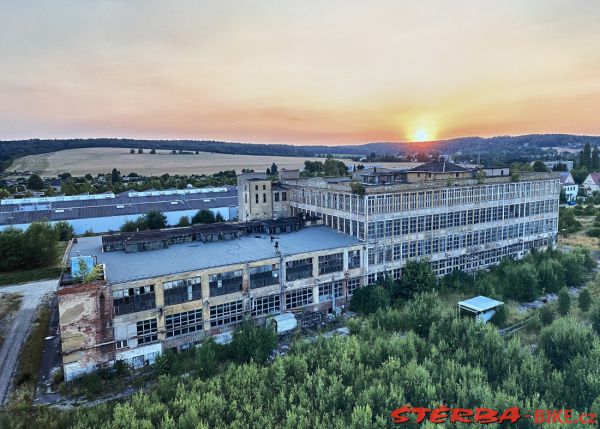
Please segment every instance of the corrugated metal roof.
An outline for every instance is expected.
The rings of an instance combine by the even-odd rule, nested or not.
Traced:
[[[32,207],[20,205],[11,205],[3,206],[0,210],[0,225],[25,224],[40,220],[57,221],[87,218],[96,218],[127,215],[142,215],[151,210],[155,210],[163,212],[206,209],[222,207],[232,207],[237,206],[237,191],[236,187],[231,187],[225,192],[205,194],[169,195],[141,197],[130,197],[126,194],[119,194],[116,198],[108,200],[67,201],[55,202],[50,205],[37,205],[42,210],[36,210]]]

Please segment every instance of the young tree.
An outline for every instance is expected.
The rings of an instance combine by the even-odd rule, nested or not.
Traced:
[[[121,181],[121,173],[115,168],[114,167],[111,173],[111,179],[112,183],[117,183]]]
[[[548,172],[549,170],[542,160],[536,160],[533,165],[533,171],[538,172]]]
[[[190,225],[190,221],[188,216],[181,216],[177,225],[179,227],[185,227]]]
[[[561,288],[565,286],[565,271],[560,262],[555,259],[546,258],[538,262],[538,267],[537,271],[538,275],[538,281],[539,287],[547,293],[557,293]]]
[[[206,224],[210,224],[215,223],[216,219],[214,213],[208,209],[204,209],[199,211],[192,217],[192,224],[199,224],[197,223]]]
[[[71,240],[74,236],[74,230],[71,224],[65,221],[61,221],[54,224],[54,228],[58,235],[59,241],[67,241]]]
[[[277,175],[278,173],[278,166],[273,162],[270,169],[270,174],[273,175]]]
[[[220,223],[225,222],[225,220],[221,213],[219,212],[218,211],[215,217],[215,222]]]
[[[589,290],[585,287],[580,293],[578,299],[578,305],[580,309],[584,312],[588,312],[591,306],[591,296]]]
[[[42,178],[38,175],[37,174],[33,174],[28,178],[27,183],[27,187],[28,189],[37,190],[39,191],[44,189],[44,182]]]
[[[600,336],[600,302],[596,302],[592,307],[589,316],[592,327],[596,334]]]
[[[266,362],[270,354],[277,345],[277,335],[273,326],[264,327],[256,325],[252,319],[246,319],[234,330],[230,347],[233,357],[239,362],[247,362],[251,360],[260,364]]]
[[[156,154],[156,149],[151,149],[149,153],[152,154]]]
[[[161,229],[166,228],[167,224],[167,217],[162,212],[154,210],[150,210],[145,216],[145,223],[146,229],[150,229],[152,230],[157,229]]]
[[[554,320],[554,312],[550,306],[546,305],[540,308],[539,313],[539,318],[542,325],[545,326],[550,325]]]
[[[135,152],[135,149],[131,148],[133,149],[130,149],[130,154],[135,154],[136,150]]]
[[[390,295],[389,291],[380,285],[369,285],[362,288],[356,289],[353,294],[351,301],[351,309],[359,313],[366,314],[371,314],[382,308],[387,308],[390,304]]]
[[[522,262],[524,263],[512,264],[507,264],[503,274],[504,274],[503,283],[503,296],[521,301],[532,301],[538,296],[538,276],[534,266],[528,262]]]
[[[429,291],[434,289],[436,284],[436,277],[432,270],[430,265],[427,261],[409,260],[403,269],[401,277],[394,287],[393,294],[393,298],[404,297],[410,297],[420,293]]]
[[[408,325],[411,329],[421,337],[426,338],[432,325],[441,318],[441,314],[440,309],[442,305],[438,295],[437,291],[431,291],[418,294],[407,305],[406,317]]]
[[[568,314],[570,307],[571,303],[571,299],[569,294],[566,288],[562,288],[559,293],[558,296],[558,306],[557,308],[559,313],[564,316]]]
[[[143,148],[139,148],[138,150],[138,154],[143,154],[144,152]]]

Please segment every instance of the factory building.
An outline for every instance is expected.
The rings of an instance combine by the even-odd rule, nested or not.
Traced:
[[[226,333],[248,316],[264,321],[272,315],[312,313],[325,313],[347,302],[355,289],[361,285],[363,245],[357,238],[345,235],[320,225],[317,218],[289,218],[232,224],[199,225],[183,228],[80,238],[68,249],[74,268],[83,257],[94,261],[93,265],[101,267],[96,278],[84,280],[73,273],[74,269],[64,274],[58,291],[60,327],[65,378],[69,380],[121,359],[135,367],[152,363],[158,355],[167,349],[183,350],[199,343],[206,337]]]
[[[555,244],[558,227],[558,212],[560,181],[557,173],[521,173],[517,178],[502,170],[498,176],[486,176],[446,161],[432,161],[407,171],[375,170],[355,173],[354,178],[315,178],[282,181],[282,185],[288,188],[292,216],[305,214],[322,218],[325,226],[359,239],[366,247],[365,267],[366,283],[372,283],[386,274],[398,279],[408,259],[428,259],[436,275],[444,275],[456,270],[467,271],[486,267],[499,262],[503,257],[520,258],[531,249],[542,249]]]
[[[100,233],[119,230],[126,221],[135,219],[151,210],[161,211],[165,214],[169,225],[176,225],[182,216],[193,217],[199,210],[208,209],[215,214],[220,213],[226,221],[237,218],[237,188],[232,186],[221,187],[173,189],[169,190],[127,191],[116,195],[112,193],[89,195],[27,198],[19,199],[7,198],[0,201],[0,231],[10,227],[25,229],[34,221],[47,221],[51,223],[66,221],[72,225],[76,234],[83,234],[87,232]]]
[[[311,315],[332,312],[345,306],[356,289],[387,276],[399,278],[408,259],[428,260],[439,277],[455,270],[472,270],[498,263],[503,258],[521,258],[530,250],[553,246],[557,235],[560,180],[556,173],[521,173],[518,178],[503,169],[498,176],[486,175],[445,161],[433,161],[407,171],[373,169],[356,173],[352,178],[313,178],[283,177],[275,183],[260,175],[239,177],[239,214],[246,221],[80,238],[67,249],[73,262],[70,272],[64,273],[58,293],[64,372],[67,380],[122,359],[135,367],[151,363],[166,349],[184,350],[201,342],[206,336],[224,336],[247,316],[262,322],[291,315],[299,321]],[[77,277],[78,261],[83,259],[98,267],[94,278]]]

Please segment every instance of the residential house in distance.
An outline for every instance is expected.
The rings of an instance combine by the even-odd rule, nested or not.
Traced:
[[[586,192],[587,195],[591,195],[593,192],[600,191],[600,173],[590,173],[587,177],[582,184],[582,186]]]
[[[569,172],[560,172],[560,178],[561,188],[565,195],[568,203],[572,203],[576,202],[578,193],[578,186]]]

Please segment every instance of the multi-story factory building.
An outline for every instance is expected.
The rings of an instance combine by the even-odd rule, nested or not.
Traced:
[[[498,169],[497,176],[486,176],[484,171],[473,171],[445,161],[432,161],[408,171],[376,171],[356,172],[353,178],[313,178],[283,182],[288,189],[292,215],[305,214],[322,218],[324,225],[358,239],[366,244],[365,272],[367,283],[372,283],[385,273],[399,279],[402,268],[407,260],[417,258],[430,260],[436,274],[443,275],[459,269],[466,271],[485,267],[497,263],[504,257],[521,258],[529,249],[546,247],[555,243],[558,227],[558,210],[560,187],[559,176],[553,173],[523,173],[510,175],[506,169]]]
[[[485,174],[442,161],[433,161],[411,170],[401,171],[372,169],[355,173],[353,178],[281,178],[280,183],[272,183],[264,177],[243,176],[239,181],[239,214],[246,222],[207,225],[81,238],[68,249],[73,262],[71,271],[63,276],[58,294],[64,370],[67,380],[119,359],[138,366],[151,362],[166,349],[185,349],[212,335],[225,335],[245,317],[282,322],[316,313],[325,313],[345,304],[356,289],[387,275],[399,278],[408,259],[426,259],[438,275],[490,266],[505,257],[520,258],[531,249],[551,246],[555,241],[558,224],[559,176],[552,173],[521,173],[518,177],[502,167]],[[78,277],[77,267],[80,259],[101,268],[95,278]]]
[[[97,279],[85,282],[71,271],[63,276],[58,294],[64,372],[67,380],[93,370],[100,365],[122,360],[136,367],[153,362],[157,355],[168,349],[185,349],[199,342],[208,335],[217,335],[228,331],[246,316],[263,319],[271,315],[283,316],[315,310],[326,312],[336,305],[333,298],[341,305],[348,300],[362,279],[362,245],[359,240],[319,225],[317,219],[290,218],[232,224],[202,225],[175,229],[79,238],[70,248],[74,268],[84,258],[103,268]]]

